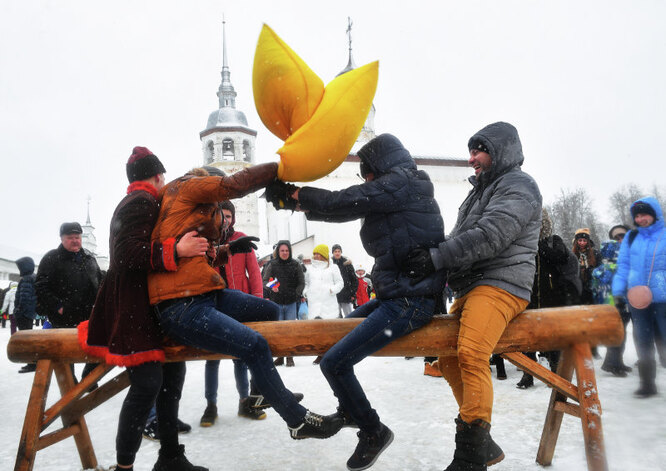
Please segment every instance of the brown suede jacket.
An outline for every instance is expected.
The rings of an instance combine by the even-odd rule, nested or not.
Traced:
[[[275,179],[277,174],[277,163],[269,163],[254,166],[225,177],[212,176],[200,177],[186,175],[171,182],[162,189],[161,208],[157,223],[152,233],[151,241],[161,241],[173,237],[178,239],[188,232],[195,230],[203,237],[207,238],[210,244],[215,245],[220,241],[221,216],[217,202],[235,198],[239,198],[262,188]],[[148,284],[151,306],[166,300],[198,295],[225,288],[224,280],[213,267],[207,256],[178,259],[178,271],[165,273],[151,272],[148,278]]]

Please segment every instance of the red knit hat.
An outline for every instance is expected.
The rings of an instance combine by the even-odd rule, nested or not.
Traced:
[[[157,157],[146,147],[136,146],[133,150],[131,155],[126,165],[127,176],[130,183],[147,179],[159,174],[166,173],[166,171],[163,165]]]

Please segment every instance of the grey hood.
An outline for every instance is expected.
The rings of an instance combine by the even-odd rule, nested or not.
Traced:
[[[480,174],[478,178],[473,176],[469,179],[475,185],[479,182],[483,187],[495,179],[513,168],[522,166],[524,159],[522,147],[517,130],[513,125],[505,122],[496,122],[485,127],[472,136],[468,143],[468,149],[472,149],[480,143],[484,145],[488,150],[492,160],[491,169]]]

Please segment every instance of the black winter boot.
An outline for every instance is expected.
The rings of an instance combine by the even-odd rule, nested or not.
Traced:
[[[378,431],[374,433],[366,433],[360,430],[357,434],[359,440],[356,448],[354,452],[347,462],[347,469],[351,471],[359,471],[364,470],[372,466],[376,461],[381,453],[392,443],[394,436],[393,432],[385,425],[380,423],[380,427]]]
[[[158,459],[153,468],[153,471],[209,471],[208,468],[192,465],[185,456],[184,451],[184,445],[180,444],[178,448],[176,456],[165,457],[162,448],[159,451]]]
[[[516,387],[520,389],[526,389],[532,387],[534,384],[533,377],[527,373],[523,373],[521,380],[517,383]]]
[[[456,420],[457,427],[455,439],[456,447],[452,463],[447,467],[445,471],[487,471],[488,451],[490,440],[490,424],[479,419],[475,420],[469,424],[458,418]]]
[[[504,380],[508,378],[506,373],[504,359],[499,355],[493,354],[491,358],[491,364],[494,364],[496,367],[496,375],[498,380]]]
[[[328,418],[333,419],[338,418],[343,421],[343,428],[347,427],[352,428],[359,428],[357,424],[355,423],[353,418],[340,406],[338,406],[337,411],[333,414],[326,416]]]
[[[639,389],[635,391],[635,395],[640,398],[647,398],[657,394],[657,390],[655,382],[656,374],[656,360],[644,360],[638,362],[638,367],[640,379],[640,385]]]

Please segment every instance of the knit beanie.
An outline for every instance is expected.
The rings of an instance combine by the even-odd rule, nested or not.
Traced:
[[[652,216],[656,220],[657,218],[656,213],[653,207],[649,204],[643,201],[636,201],[631,207],[631,212],[632,218],[636,219],[636,215],[641,214],[647,214]]]
[[[148,149],[146,147],[136,146],[133,150],[131,155],[126,165],[127,176],[130,183],[147,179],[159,174],[166,173],[166,171],[163,165],[157,157]]]
[[[468,141],[468,150],[470,151],[474,149],[490,154],[490,152],[485,143],[480,140],[479,138],[473,137]]]
[[[313,250],[313,254],[319,254],[325,258],[325,259],[329,260],[329,249],[327,245],[323,244],[318,244]]]
[[[584,238],[590,240],[590,229],[588,228],[580,228],[582,229],[577,229],[574,236],[574,241],[580,238]]]

